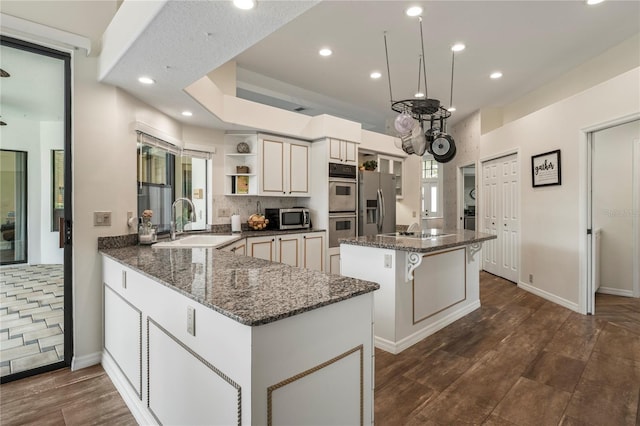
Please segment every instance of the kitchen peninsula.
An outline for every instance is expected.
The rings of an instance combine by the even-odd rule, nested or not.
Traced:
[[[101,250],[103,260],[104,334],[103,366],[140,424],[298,424],[372,424],[373,370],[372,324],[373,292],[379,287],[375,283],[294,267],[211,248],[155,248],[135,245]]]
[[[343,275],[379,283],[381,288],[375,293],[375,346],[386,351],[396,354],[480,307],[479,290],[479,267],[481,243],[497,236],[468,230],[446,230],[432,229],[416,233],[398,233],[359,237],[341,240],[341,270]]]

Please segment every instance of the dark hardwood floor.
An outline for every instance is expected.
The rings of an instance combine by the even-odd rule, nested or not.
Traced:
[[[481,273],[481,308],[396,356],[376,349],[375,406],[375,425],[448,425],[471,424],[498,425],[632,425],[640,426],[640,300],[598,295],[595,316],[583,316],[533,295],[500,278]],[[63,370],[0,385],[0,425],[44,424],[77,425],[93,424],[122,425],[136,423],[100,365],[74,372]]]

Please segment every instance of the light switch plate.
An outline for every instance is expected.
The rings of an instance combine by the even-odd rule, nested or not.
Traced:
[[[385,254],[384,257],[384,267],[389,269],[392,268],[392,256],[389,254]]]
[[[109,211],[97,211],[93,213],[94,225],[95,226],[111,226],[111,212]]]
[[[195,336],[195,308],[188,306],[187,309],[187,332],[193,336]]]

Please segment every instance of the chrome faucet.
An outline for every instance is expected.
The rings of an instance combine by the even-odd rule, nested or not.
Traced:
[[[191,208],[191,213],[189,219],[190,223],[195,221],[195,207],[191,200],[184,197],[182,197],[175,200],[172,205],[171,210],[170,234],[170,239],[175,241],[176,233],[175,210],[176,205],[181,201],[187,202]]]

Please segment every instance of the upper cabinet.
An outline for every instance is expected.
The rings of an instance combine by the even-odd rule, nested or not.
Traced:
[[[357,149],[357,143],[343,140],[334,139],[330,138],[329,141],[329,162],[339,162],[348,164],[357,165],[358,160]]]
[[[256,133],[250,134],[231,133],[225,135],[225,195],[258,195],[258,138]]]
[[[259,178],[259,194],[265,196],[305,197],[310,195],[310,146],[308,142],[276,136],[259,134],[258,139],[258,152],[261,163]]]

